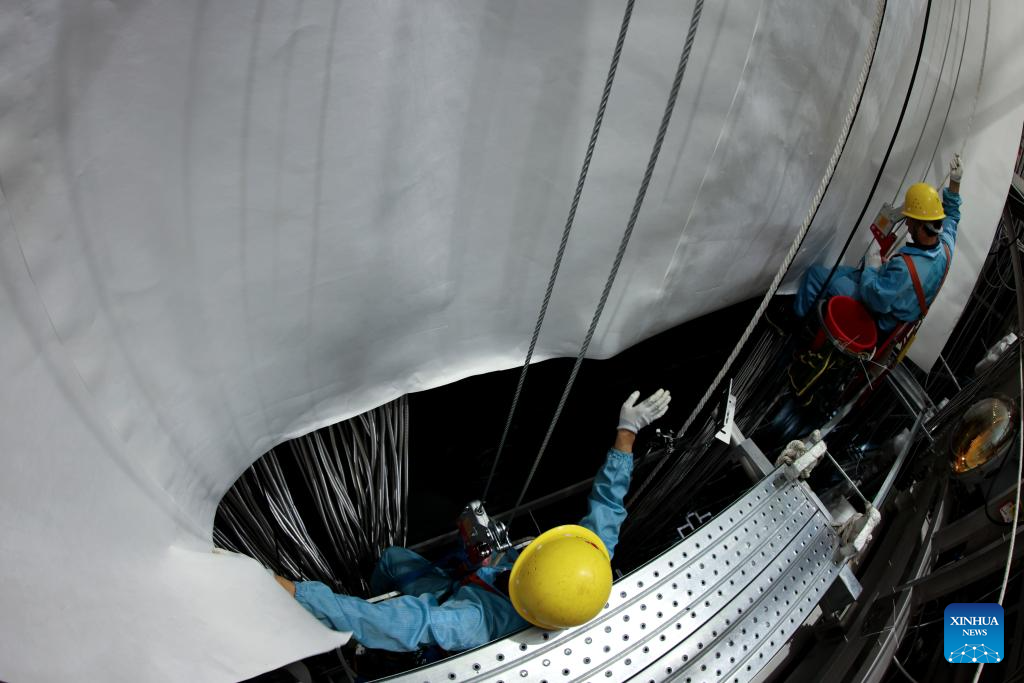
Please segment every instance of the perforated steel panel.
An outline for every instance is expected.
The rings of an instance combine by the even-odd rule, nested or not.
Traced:
[[[389,679],[396,681],[482,681],[504,683],[519,681],[678,681],[748,681],[771,659],[808,615],[843,567],[836,551],[839,543],[819,502],[805,485],[788,482],[777,470],[697,532],[615,584],[609,602],[598,617],[581,627],[555,633],[531,629],[432,665]]]

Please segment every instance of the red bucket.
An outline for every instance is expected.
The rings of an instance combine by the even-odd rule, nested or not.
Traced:
[[[842,348],[851,352],[858,353],[874,349],[877,343],[877,326],[869,311],[857,300],[848,296],[834,296],[828,300],[824,316],[824,323],[830,334]]]

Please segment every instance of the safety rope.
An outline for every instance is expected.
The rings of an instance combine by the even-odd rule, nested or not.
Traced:
[[[840,135],[803,223],[780,267],[746,329],[707,390],[676,435],[677,440],[684,435],[715,393],[756,327],[787,272],[808,231],[829,184],[845,145],[864,91],[875,53],[886,7],[886,0],[877,0],[869,44],[851,103],[844,120]],[[669,458],[664,458],[655,467],[632,497],[630,504],[637,500],[655,478]]]
[[[577,357],[547,432],[514,507],[519,507],[523,500],[548,444],[571,390],[596,329],[636,223],[665,138],[695,38],[704,2],[703,0],[696,0],[690,20],[689,28],[677,67],[672,85],[650,157],[616,256],[588,330]]]
[[[497,451],[487,480],[482,498],[486,500],[510,431],[513,419],[522,391],[543,323],[574,221],[598,138],[631,18],[635,0],[627,0],[625,10],[591,135],[559,246],[527,353],[521,371]]]

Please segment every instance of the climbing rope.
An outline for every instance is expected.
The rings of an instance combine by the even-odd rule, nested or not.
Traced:
[[[676,435],[677,440],[684,435],[715,393],[756,327],[787,272],[808,230],[826,191],[844,148],[864,91],[875,53],[886,7],[886,0],[877,0],[870,40],[852,100],[844,121],[840,135],[803,223],[781,265],[753,317],[716,377]],[[630,504],[638,499],[643,492],[656,477],[669,458],[664,458],[656,466],[632,497]]]
[[[589,327],[547,432],[514,507],[518,508],[522,502],[546,449],[575,380],[596,329],[636,223],[665,138],[695,38],[704,2],[700,0],[696,0],[691,17],[688,31],[659,128],[635,202],[613,264]]]
[[[625,10],[591,135],[559,246],[527,353],[519,377],[517,385],[496,454],[487,480],[482,498],[486,500],[510,431],[513,419],[522,391],[543,323],[574,221],[598,138],[631,18],[635,0],[628,0]]]

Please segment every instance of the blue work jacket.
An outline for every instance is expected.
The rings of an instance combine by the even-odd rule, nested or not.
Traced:
[[[959,193],[943,188],[943,207],[946,215],[938,244],[926,248],[911,244],[903,247],[879,268],[865,268],[859,280],[859,298],[872,313],[881,330],[888,331],[903,322],[914,322],[923,316],[906,262],[899,254],[908,254],[912,259],[922,286],[926,303],[930,306],[936,297],[949,264],[943,243],[948,249],[951,258],[956,243],[961,201]]]
[[[482,586],[454,581],[426,559],[405,548],[389,548],[382,557],[374,574],[375,590],[397,587],[407,594],[374,605],[361,598],[333,593],[323,582],[296,582],[296,599],[321,622],[332,629],[352,632],[355,639],[366,647],[398,651],[411,651],[426,645],[437,645],[448,651],[469,649],[502,637],[528,626],[505,595]],[[611,448],[594,482],[588,501],[588,513],[579,523],[599,535],[611,555],[618,541],[619,529],[626,517],[624,498],[630,483],[633,465],[632,455]],[[510,569],[517,556],[510,552],[495,566],[482,568],[475,574],[493,587],[496,576]]]

